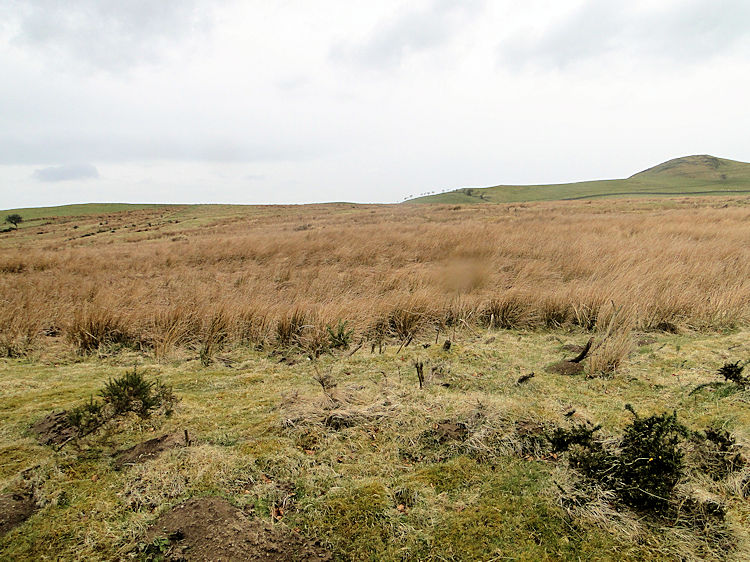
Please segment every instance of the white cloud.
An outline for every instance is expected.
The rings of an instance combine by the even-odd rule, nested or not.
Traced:
[[[624,176],[674,156],[698,152],[750,161],[746,139],[750,121],[745,99],[750,83],[746,3],[735,0],[650,2],[555,0],[501,1],[395,0],[364,3],[339,0],[266,2],[231,0],[103,1],[0,0],[0,194],[5,207],[72,201],[220,201],[224,202],[399,201],[404,195],[458,186],[549,182]],[[82,162],[95,164],[101,175],[96,181],[61,181],[54,189],[35,178],[36,170]]]

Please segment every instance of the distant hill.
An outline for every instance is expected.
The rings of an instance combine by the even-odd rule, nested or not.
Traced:
[[[504,203],[529,201],[585,199],[609,197],[646,197],[700,195],[725,195],[750,193],[750,164],[706,155],[693,155],[670,160],[624,179],[590,181],[571,183],[539,185],[501,185],[483,188],[463,188],[439,194],[411,199],[405,203]]]
[[[162,204],[139,204],[117,203],[86,203],[82,204],[74,204],[44,207],[35,207],[0,210],[0,224],[7,214],[15,213],[20,214],[25,221],[46,218],[52,218],[70,216],[76,216],[95,215],[161,207],[166,206]]]

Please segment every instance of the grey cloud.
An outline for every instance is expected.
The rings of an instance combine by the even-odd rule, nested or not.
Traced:
[[[425,9],[401,13],[378,26],[370,37],[360,43],[339,43],[333,47],[330,54],[332,59],[339,62],[355,63],[370,68],[385,68],[395,66],[401,63],[402,58],[409,54],[427,50],[440,46],[450,40],[457,32],[465,21],[479,14],[485,3],[481,0],[433,0]]]
[[[99,172],[95,166],[88,164],[72,164],[68,165],[64,165],[44,168],[35,170],[32,176],[36,179],[43,182],[55,182],[77,180],[93,179],[99,177]]]
[[[59,64],[60,54],[88,67],[112,70],[119,70],[139,63],[156,61],[167,47],[180,39],[210,26],[210,13],[199,0],[71,0],[63,2],[56,0],[34,0],[21,3],[10,0],[0,0],[0,12],[14,13],[16,33],[13,41],[41,51]],[[8,2],[16,9],[8,9]]]
[[[159,160],[217,162],[245,162],[300,161],[315,157],[329,151],[331,147],[319,142],[314,147],[305,142],[281,142],[270,138],[257,141],[230,137],[209,137],[196,130],[189,138],[163,134],[157,136],[145,135],[120,136],[108,134],[92,135],[69,133],[63,136],[36,136],[32,138],[22,138],[0,134],[0,164],[24,164],[37,165],[52,161],[70,161],[92,160],[100,162],[152,161]]]
[[[744,40],[750,38],[750,4],[744,0],[696,0],[676,3],[668,8],[639,13],[627,2],[603,2],[590,0],[567,18],[556,23],[539,38],[530,38],[517,35],[500,44],[500,60],[502,64],[515,68],[534,65],[562,68],[575,63],[615,53],[623,53],[638,59],[642,57],[671,62],[698,62],[731,50]]]

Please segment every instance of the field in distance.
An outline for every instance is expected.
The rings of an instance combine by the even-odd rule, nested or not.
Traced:
[[[745,559],[750,551],[750,377],[750,196],[649,198],[480,205],[156,206],[32,218],[0,237],[0,559],[229,559],[383,560],[572,559],[613,560]]]
[[[463,188],[447,192],[410,199],[408,203],[503,203],[531,201],[590,199],[598,198],[669,197],[695,195],[725,195],[750,193],[750,164],[706,155],[694,155],[671,160],[623,179],[588,181],[572,183],[539,185],[504,185],[482,188]]]

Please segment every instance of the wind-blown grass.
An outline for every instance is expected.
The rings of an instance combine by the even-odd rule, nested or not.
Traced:
[[[746,324],[750,316],[750,216],[748,198],[669,201],[570,202],[479,206],[376,206],[330,205],[275,208],[205,208],[186,219],[187,209],[143,210],[93,217],[86,221],[52,220],[39,234],[7,233],[0,238],[0,301],[16,318],[0,327],[6,340],[17,340],[18,321],[54,333],[60,331],[84,353],[109,343],[129,343],[163,356],[178,347],[199,345],[218,310],[222,314],[222,343],[294,345],[340,319],[354,330],[354,339],[377,332],[402,341],[414,333],[467,325],[500,328],[556,328],[570,326],[605,329],[600,313],[613,306],[627,310],[633,329],[663,331],[728,329]],[[305,323],[314,318],[314,330]]]

